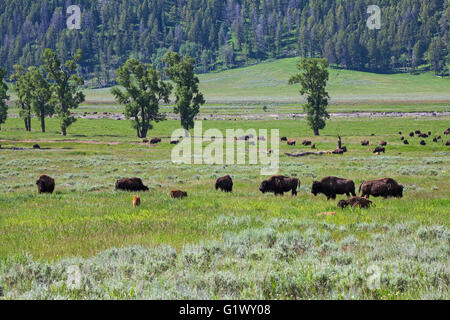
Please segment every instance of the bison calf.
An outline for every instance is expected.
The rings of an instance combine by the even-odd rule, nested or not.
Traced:
[[[187,192],[179,190],[172,190],[170,193],[171,198],[175,198],[178,199],[182,198],[187,197]]]
[[[49,176],[47,175],[41,175],[36,182],[37,187],[38,189],[38,193],[53,193],[55,186],[55,180]]]
[[[135,197],[134,195],[133,202],[133,208],[136,208],[136,206],[140,206],[141,202],[140,197],[136,195]]]
[[[144,185],[141,179],[136,177],[134,178],[127,178],[121,179],[116,181],[115,186],[115,190],[134,191],[148,191],[149,189],[148,187]]]
[[[226,176],[218,178],[216,181],[215,188],[216,190],[220,189],[225,192],[232,192],[233,183],[232,179],[230,175],[226,175]]]
[[[361,208],[368,209],[372,205],[372,201],[366,198],[356,196],[345,200],[340,200],[337,205],[338,207],[343,209],[350,205],[353,208],[358,206]]]
[[[312,185],[311,192],[315,196],[320,193],[321,193],[327,196],[327,200],[331,199],[329,198],[335,199],[337,194],[346,194],[348,198],[350,195],[356,196],[355,191],[355,183],[351,180],[345,179],[333,176],[329,176],[324,178],[319,181],[313,181]]]
[[[264,180],[260,185],[259,189],[262,193],[271,192],[277,195],[282,195],[286,192],[292,191],[292,195],[297,195],[297,187],[301,185],[299,179],[279,175],[275,175],[268,179],[269,180]]]

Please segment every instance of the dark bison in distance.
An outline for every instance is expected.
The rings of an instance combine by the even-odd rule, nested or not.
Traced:
[[[232,192],[233,183],[232,179],[230,175],[226,175],[226,176],[218,178],[216,181],[215,188],[217,190],[219,189],[226,192]]]
[[[315,196],[320,193],[321,193],[327,196],[327,200],[331,198],[335,199],[337,194],[346,194],[349,198],[350,194],[356,197],[355,190],[355,185],[353,181],[333,176],[329,176],[324,178],[320,181],[313,181],[312,186],[311,193]]]
[[[40,175],[40,176],[36,182],[37,187],[38,189],[38,193],[53,193],[55,186],[55,180],[49,176],[47,175]]]
[[[268,179],[269,180],[264,180],[260,185],[259,189],[262,193],[271,192],[277,195],[282,195],[286,192],[292,191],[292,195],[297,195],[297,188],[300,184],[300,181],[296,178],[292,178],[280,175],[275,175]]]
[[[339,201],[337,206],[340,208],[344,209],[345,208],[348,206],[350,206],[354,208],[358,206],[361,208],[368,209],[372,205],[372,201],[366,198],[362,197],[355,196],[346,200],[341,200]]]
[[[385,153],[385,151],[386,151],[384,147],[376,147],[373,152],[374,153],[381,153],[381,152]]]
[[[361,196],[369,198],[370,196],[387,198],[388,197],[396,197],[401,198],[403,195],[403,185],[398,184],[398,182],[391,178],[381,178],[383,179],[372,180],[363,182],[359,188],[359,191],[362,192]]]
[[[146,186],[145,186],[140,178],[126,178],[118,180],[117,180],[115,184],[115,190],[134,191],[147,191],[150,189]]]

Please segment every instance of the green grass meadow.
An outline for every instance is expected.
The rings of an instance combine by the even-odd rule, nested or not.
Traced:
[[[298,87],[286,85],[289,78],[295,71],[296,59],[282,59],[244,68],[200,75],[200,82],[207,104],[201,108],[199,119],[212,115],[226,115],[223,120],[202,121],[203,130],[218,129],[225,135],[226,129],[261,130],[279,130],[279,135],[297,140],[295,147],[280,143],[280,174],[297,177],[301,182],[297,196],[262,194],[258,189],[262,180],[261,165],[238,164],[174,164],[171,159],[171,133],[180,127],[180,121],[170,120],[156,123],[148,138],[161,137],[162,143],[154,145],[142,143],[128,120],[98,119],[79,119],[69,127],[67,137],[60,136],[58,119],[47,119],[47,132],[41,134],[38,119],[32,119],[32,131],[27,133],[15,107],[10,108],[10,117],[0,128],[0,299],[372,299],[450,299],[450,171],[450,147],[444,145],[448,138],[443,132],[450,126],[450,117],[444,115],[408,117],[332,117],[319,137],[314,137],[304,118],[279,120],[271,114],[302,113]],[[330,69],[329,93],[332,99],[329,112],[413,112],[450,111],[450,79],[434,77],[431,73],[381,75]],[[404,186],[404,197],[400,199],[371,198],[374,204],[370,209],[338,209],[337,202],[345,196],[327,202],[325,195],[313,196],[310,191],[312,182],[329,175],[352,179],[357,187],[366,180],[391,176]],[[86,89],[87,100],[75,113],[122,113],[124,108],[115,104],[109,89]],[[325,154],[293,158],[284,154],[312,151],[300,143],[304,139],[313,140],[318,151],[333,151],[336,147],[338,133],[349,152],[342,155]],[[115,180],[125,177],[140,177],[150,191],[135,193],[114,191]],[[35,183],[40,174],[48,174],[56,180],[56,190],[52,195],[38,194]],[[215,179],[230,173],[234,182],[232,194],[214,190]],[[423,147],[418,137],[410,138],[409,131],[432,132]],[[76,287],[70,285],[69,268],[79,269],[81,277]],[[169,192],[174,189],[186,190],[188,197],[180,200],[170,199]],[[383,140],[388,142],[385,154],[377,155],[371,151]],[[141,206],[133,209],[132,200],[137,193],[141,198]],[[255,121],[244,117],[251,114],[268,115]],[[172,112],[173,105],[161,107],[162,112]],[[404,146],[399,130],[411,144]],[[366,138],[374,145],[360,146]],[[333,216],[318,216],[325,212],[336,212]],[[439,134],[443,138],[437,142],[431,140]],[[37,143],[41,149],[31,148]]]
[[[33,132],[25,133],[20,119],[9,119],[0,132],[0,258],[0,283],[6,298],[43,299],[65,298],[74,299],[230,299],[386,299],[449,299],[449,219],[450,195],[449,177],[450,149],[441,142],[433,143],[429,137],[426,146],[420,146],[418,138],[408,138],[410,145],[403,145],[398,130],[406,134],[417,129],[442,135],[449,124],[449,118],[331,119],[319,137],[313,137],[305,120],[253,121],[203,121],[203,129],[216,128],[225,133],[226,129],[279,129],[279,135],[297,139],[297,146],[280,145],[280,174],[299,177],[301,184],[298,196],[263,194],[257,189],[264,177],[260,175],[260,165],[193,165],[172,163],[170,137],[173,130],[179,128],[179,121],[166,121],[156,124],[150,135],[163,138],[162,144],[148,145],[137,139],[129,121],[80,119],[69,128],[67,137],[59,136],[57,119],[48,119],[48,133],[39,133],[38,121],[32,120]],[[393,177],[405,186],[404,199],[373,199],[375,206],[368,210],[336,208],[337,200],[327,201],[323,194],[315,197],[309,192],[312,181],[329,175],[353,179],[358,187],[366,179]],[[299,144],[304,138],[312,139],[319,150],[334,150],[338,133],[349,150],[345,155],[328,155],[291,158],[283,154],[311,150]],[[115,179],[140,176],[151,191],[139,193],[143,205],[132,208],[133,193],[114,191]],[[38,195],[35,182],[40,174],[49,174],[56,179],[56,192],[51,195]],[[80,266],[83,276],[82,289],[68,289],[66,268],[70,265]],[[214,190],[215,178],[230,173],[234,181],[233,193],[227,194]],[[371,146],[363,147],[359,142],[367,138],[376,145],[382,140],[388,141],[387,154],[373,155]],[[378,288],[368,288],[368,268],[373,265],[382,270]],[[176,201],[168,196],[172,188],[188,191],[188,198]],[[11,150],[12,147],[31,147],[37,141],[41,150]],[[317,213],[335,211],[336,216],[326,217]]]

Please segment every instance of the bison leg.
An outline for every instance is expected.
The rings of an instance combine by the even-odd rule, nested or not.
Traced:
[[[352,196],[356,196],[356,194],[354,190],[352,191],[351,192]]]
[[[296,189],[292,189],[292,195],[294,196],[295,195],[296,197],[297,193]]]

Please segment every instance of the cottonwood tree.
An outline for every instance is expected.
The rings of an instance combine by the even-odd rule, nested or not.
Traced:
[[[19,112],[20,117],[23,118],[25,126],[26,131],[31,131],[32,97],[32,84],[28,73],[26,69],[21,65],[14,65],[15,72],[10,79],[14,82],[13,89],[17,97],[15,103],[17,107],[20,111]]]
[[[31,95],[32,107],[33,111],[40,120],[41,126],[41,131],[45,133],[45,117],[53,115],[54,111],[54,107],[51,102],[52,92],[50,85],[46,80],[40,70],[36,67],[33,66],[28,69],[28,76],[30,80],[32,88]]]
[[[78,107],[85,99],[84,94],[78,90],[80,86],[84,84],[84,80],[75,74],[78,67],[77,63],[82,59],[82,53],[81,49],[77,50],[72,59],[68,60],[63,63],[58,57],[56,53],[52,50],[47,48],[44,52],[43,57],[44,65],[44,69],[47,73],[47,78],[52,82],[51,86],[52,94],[51,102],[55,107],[56,114],[60,121],[61,135],[66,136],[68,127],[77,120],[71,115],[70,110]]]
[[[194,73],[194,68],[195,60],[189,56],[185,56],[182,58],[176,53],[170,51],[165,54],[164,61],[167,63],[168,67],[163,69],[165,73],[176,85],[175,95],[176,97],[174,112],[180,114],[182,127],[184,128],[186,137],[189,137],[189,129],[194,128],[194,117],[198,114],[200,106],[205,103],[202,93],[199,92],[199,80]]]
[[[137,131],[138,138],[146,138],[148,130],[152,129],[151,121],[158,122],[165,119],[165,115],[159,112],[159,104],[162,102],[168,103],[172,87],[170,83],[162,81],[161,73],[153,68],[150,64],[144,64],[135,59],[128,59],[125,64],[116,71],[117,77],[117,81],[126,91],[122,91],[119,87],[112,88],[110,92],[114,95],[117,102],[125,106],[125,116],[129,119],[133,119],[133,126]]]
[[[303,58],[297,65],[297,69],[301,72],[289,78],[289,84],[300,83],[300,94],[306,96],[307,103],[303,106],[307,116],[307,122],[314,131],[314,135],[319,136],[319,130],[324,128],[326,124],[324,119],[329,119],[329,115],[326,109],[328,105],[329,96],[325,89],[329,78],[329,74],[327,69],[328,65],[327,59]]]
[[[0,131],[1,129],[1,124],[2,124],[6,121],[7,117],[7,113],[8,107],[7,103],[6,103],[9,98],[7,94],[8,89],[7,85],[4,80],[4,79],[6,75],[6,71],[1,66],[0,68]]]

